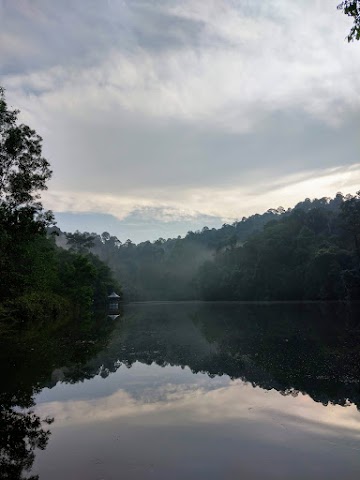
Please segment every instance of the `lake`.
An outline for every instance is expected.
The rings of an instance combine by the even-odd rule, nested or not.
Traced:
[[[325,304],[247,303],[159,303],[127,304],[120,318],[114,321],[105,318],[82,325],[32,325],[19,331],[4,332],[0,340],[2,369],[0,435],[0,478],[26,478],[39,475],[39,480],[198,479],[355,479],[360,477],[360,310],[358,305]]]

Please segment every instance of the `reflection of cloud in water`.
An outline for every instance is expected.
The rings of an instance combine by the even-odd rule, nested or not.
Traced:
[[[41,404],[37,409],[38,413],[56,417],[56,427],[84,424],[89,425],[98,422],[125,422],[140,423],[144,426],[163,425],[177,425],[229,423],[234,424],[238,421],[245,424],[251,423],[252,427],[260,426],[263,440],[267,438],[273,442],[275,431],[285,436],[303,432],[333,437],[343,437],[360,440],[360,418],[355,406],[343,407],[335,405],[324,406],[315,402],[308,395],[284,396],[275,391],[267,391],[247,385],[240,381],[229,382],[228,386],[211,390],[195,385],[176,385],[169,383],[154,389],[150,388],[145,389],[141,397],[135,397],[121,388],[109,396],[88,400],[76,400],[61,402],[54,401]]]

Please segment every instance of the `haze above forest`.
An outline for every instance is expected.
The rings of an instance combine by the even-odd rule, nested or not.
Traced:
[[[123,286],[125,300],[243,300],[247,301],[280,300],[358,300],[360,295],[360,193],[344,196],[340,191],[333,199],[325,197],[312,200],[308,198],[296,205],[294,209],[270,209],[262,215],[257,214],[230,224],[225,224],[219,229],[205,227],[195,232],[189,231],[184,238],[160,238],[154,242],[147,241],[136,245],[130,239],[123,243],[105,231],[101,235],[76,232],[72,234],[63,234],[57,227],[51,231],[58,234],[57,243],[78,253],[90,251],[95,254],[111,268],[115,277]]]

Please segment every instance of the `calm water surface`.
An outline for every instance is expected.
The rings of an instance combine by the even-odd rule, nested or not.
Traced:
[[[122,317],[114,322],[108,320],[92,325],[54,330],[50,327],[31,328],[16,335],[16,342],[3,338],[1,342],[2,375],[0,433],[0,471],[4,478],[25,478],[37,474],[41,480],[193,479],[360,479],[360,328],[358,307],[347,308],[336,304],[324,305],[208,303],[155,303],[127,305]]]

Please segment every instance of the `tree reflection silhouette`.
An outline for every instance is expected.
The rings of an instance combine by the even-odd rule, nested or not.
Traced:
[[[59,382],[76,383],[99,375],[105,379],[120,367],[131,368],[136,361],[148,365],[188,367],[194,373],[206,373],[211,378],[224,375],[247,382],[266,390],[275,389],[283,395],[296,395],[300,392],[325,405],[329,403],[344,405],[352,403],[360,407],[360,326],[359,306],[348,307],[340,304],[282,304],[191,303],[187,304],[158,304],[128,305],[120,321],[88,325],[81,328],[65,326],[61,332],[48,331],[24,332],[18,334],[19,342],[0,342],[0,365],[6,367],[1,375],[4,394],[0,394],[0,478],[4,480],[30,478],[23,475],[31,470],[36,450],[46,448],[50,433],[47,427],[52,419],[41,419],[31,410],[35,394],[45,387],[52,388]]]
[[[53,422],[53,418],[48,418],[42,419],[30,409],[20,410],[18,404],[18,399],[15,397],[10,398],[5,394],[0,396],[0,476],[1,480],[38,480],[38,475],[27,476],[34,463],[36,449],[45,450],[49,439],[50,431],[45,427]],[[24,406],[28,407],[32,406],[33,400],[29,399]],[[15,400],[16,405],[13,405]]]
[[[193,373],[207,373],[210,377],[227,375],[232,379],[239,379],[267,390],[275,389],[284,395],[296,395],[298,391],[307,394],[316,401],[325,405],[329,403],[345,405],[351,402],[360,407],[360,337],[359,306],[348,307],[340,304],[270,304],[266,305],[248,304],[195,303],[191,304],[133,305],[128,308],[123,321],[113,333],[107,347],[81,368],[85,379],[98,374],[105,378],[122,365],[130,369],[136,361],[148,365],[189,367]],[[79,374],[71,369],[66,374],[66,381],[72,381],[73,374],[77,379]]]
[[[48,427],[54,420],[53,418],[40,418],[33,409],[35,395],[46,386],[52,388],[60,378],[64,380],[67,370],[72,370],[72,377],[67,380],[74,383],[85,378],[81,367],[106,346],[113,324],[106,320],[102,319],[89,323],[68,323],[31,325],[22,330],[14,331],[11,336],[7,335],[0,337],[0,453],[0,480],[36,480],[38,476],[30,476],[37,449],[45,450],[51,433]]]

